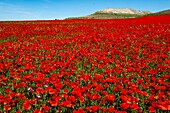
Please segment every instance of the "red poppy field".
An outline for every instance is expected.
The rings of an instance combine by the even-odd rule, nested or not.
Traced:
[[[9,22],[0,22],[0,113],[85,113],[168,113],[170,110],[170,49],[170,15],[164,16],[155,16],[127,19],[103,20],[65,20]]]

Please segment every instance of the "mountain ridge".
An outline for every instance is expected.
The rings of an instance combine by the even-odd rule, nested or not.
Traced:
[[[107,8],[100,10],[93,13],[89,15],[80,17],[70,17],[65,19],[115,19],[130,18],[135,18],[145,16],[157,15],[170,14],[170,9],[161,11],[154,13],[153,13],[149,11],[136,10],[131,8]]]
[[[138,15],[142,14],[141,15],[145,14],[149,14],[152,12],[146,11],[137,10],[130,8],[105,8],[105,9],[97,11],[98,12],[104,13],[108,13],[119,14],[117,13],[126,14],[140,14]]]

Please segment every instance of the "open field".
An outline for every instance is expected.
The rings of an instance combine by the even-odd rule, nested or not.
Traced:
[[[88,19],[43,21],[11,22],[0,22],[0,113],[60,113],[58,112],[67,113],[118,113],[167,113],[170,109],[170,85],[169,81],[170,77],[170,18],[168,14],[167,16],[154,16],[128,19],[102,20]]]

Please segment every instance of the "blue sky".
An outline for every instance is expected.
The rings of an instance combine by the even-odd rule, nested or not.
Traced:
[[[69,17],[84,16],[93,13],[98,10],[100,10],[106,8],[132,8],[138,10],[147,10],[152,12],[156,12],[161,10],[170,9],[170,0],[0,0],[0,20],[34,20],[53,19],[61,19]]]

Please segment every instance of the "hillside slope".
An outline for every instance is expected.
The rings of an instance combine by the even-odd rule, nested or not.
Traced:
[[[170,9],[166,10],[165,10],[154,13],[148,14],[149,15],[156,15],[154,16],[159,15],[170,15]]]
[[[76,17],[66,18],[69,19],[109,19],[124,18],[133,18],[141,16],[148,14],[150,14],[150,12],[148,11],[144,11],[136,10],[129,8],[108,8],[101,10],[97,11],[94,13],[86,16],[80,17]]]

